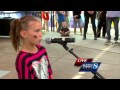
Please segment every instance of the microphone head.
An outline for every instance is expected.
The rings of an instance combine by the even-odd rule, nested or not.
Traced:
[[[48,44],[61,42],[62,40],[62,38],[46,38],[45,42]]]
[[[48,45],[49,44],[51,43],[51,38],[46,38],[45,41]]]
[[[48,44],[53,43],[59,43],[60,44],[67,43],[70,42],[68,43],[75,42],[75,38],[46,38],[45,42]]]

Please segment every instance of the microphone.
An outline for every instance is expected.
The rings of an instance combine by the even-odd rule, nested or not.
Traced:
[[[46,40],[45,40],[47,44],[53,43],[57,43],[61,44],[66,42],[67,44],[67,42],[72,43],[70,42],[75,42],[75,38],[46,38]]]

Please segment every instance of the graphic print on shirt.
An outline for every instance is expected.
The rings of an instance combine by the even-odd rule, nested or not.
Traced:
[[[48,61],[46,57],[44,56],[42,56],[41,60],[37,61],[33,61],[32,64],[32,66],[36,74],[36,77],[39,79],[48,79],[49,75],[48,70]]]

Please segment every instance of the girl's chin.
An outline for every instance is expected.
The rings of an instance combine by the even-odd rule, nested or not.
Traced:
[[[39,45],[41,42],[41,40],[36,40],[38,41],[34,41],[35,46],[36,45]]]

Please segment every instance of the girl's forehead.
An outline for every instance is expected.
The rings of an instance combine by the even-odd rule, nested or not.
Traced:
[[[35,28],[41,29],[42,28],[42,24],[38,21],[32,21],[34,22],[29,22],[28,24],[28,28],[31,29],[37,29]]]
[[[41,22],[39,21],[31,21],[28,23],[29,25],[34,24],[41,24]]]
[[[33,22],[29,22],[28,25],[30,27],[41,27],[43,25],[38,21],[31,21]]]

